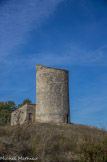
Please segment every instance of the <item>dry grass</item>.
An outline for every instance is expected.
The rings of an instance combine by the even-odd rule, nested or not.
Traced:
[[[39,159],[34,161],[38,162],[66,162],[79,161],[83,162],[87,161],[92,162],[106,162],[107,160],[107,132],[96,128],[82,125],[70,124],[38,124],[40,123],[33,124],[27,123],[29,124],[13,126],[8,126],[0,127],[0,156],[10,156],[14,157],[12,156],[34,157]]]

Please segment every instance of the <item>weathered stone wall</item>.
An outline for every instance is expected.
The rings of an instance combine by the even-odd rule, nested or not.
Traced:
[[[34,104],[26,104],[24,105],[13,112],[11,114],[11,125],[22,124],[28,121],[29,121],[29,113],[33,114],[32,115],[32,122],[35,122],[35,113],[36,105]]]
[[[23,105],[23,106],[19,108],[13,112],[11,114],[11,125],[22,124],[26,121],[27,109],[27,105]]]
[[[36,121],[39,122],[61,122],[68,123],[69,121],[69,95],[68,78],[68,71],[64,70],[57,69],[53,68],[45,67],[46,66],[37,65],[36,68]]]

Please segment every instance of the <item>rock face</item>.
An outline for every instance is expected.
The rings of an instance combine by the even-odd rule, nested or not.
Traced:
[[[36,68],[36,112],[35,116],[36,118],[36,122],[60,122],[69,123],[69,90],[68,75],[68,71],[60,69],[51,68],[39,65],[37,65]]]

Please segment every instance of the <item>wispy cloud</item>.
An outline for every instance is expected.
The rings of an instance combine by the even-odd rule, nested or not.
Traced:
[[[60,54],[60,55],[57,53],[49,53],[47,50],[47,53],[38,53],[32,54],[34,53],[28,54],[30,55],[26,57],[24,56],[15,56],[11,57],[7,56],[2,62],[7,70],[5,72],[10,73],[8,72],[16,68],[16,70],[21,70],[21,71],[26,69],[30,69],[34,68],[36,64],[42,64],[48,66],[60,66],[65,65],[63,66],[70,65],[74,65],[91,66],[96,66],[98,65],[103,66],[107,66],[106,59],[107,61],[107,57],[106,53],[107,49],[107,45],[104,45],[98,48],[99,49],[91,50],[86,49],[83,47],[77,46],[71,45],[73,46],[70,46],[66,49],[64,49],[63,53]],[[4,75],[4,72],[3,73]]]
[[[50,65],[50,63],[54,65],[64,65],[68,64],[83,65],[92,65],[101,64],[106,65],[106,61],[107,57],[106,55],[107,45],[104,46],[97,49],[93,50],[86,49],[77,45],[71,45],[66,49],[64,49],[64,52],[59,55],[58,53],[53,53],[51,50],[51,53],[47,51],[47,53],[39,53],[32,54],[25,58],[23,56],[19,59],[17,55],[17,59],[12,53],[12,50],[17,50],[20,44],[21,46],[26,41],[29,36],[29,32],[34,28],[34,29],[38,27],[40,25],[51,15],[58,5],[60,3],[65,0],[17,0],[12,0],[10,1],[5,1],[5,3],[1,4],[0,5],[0,61],[5,63],[4,64],[10,67],[15,65],[16,66],[20,66],[24,64],[28,64],[28,68],[32,65],[34,66],[36,63]],[[11,54],[12,56],[10,60],[9,61],[9,57],[7,57],[7,56]],[[3,58],[6,56],[7,58]]]
[[[22,44],[27,40],[25,39],[29,36],[28,32],[32,30],[32,28],[36,28],[44,22],[44,20],[48,18],[53,12],[59,3],[63,1],[63,0],[22,0],[13,0],[9,1],[5,1],[5,3],[1,3],[0,6],[0,59],[1,59],[5,56],[9,55],[10,52],[11,54],[11,50],[15,49],[18,45]]]
[[[17,62],[20,62],[20,66],[21,64],[25,64],[28,65],[28,68],[34,66],[36,64],[42,64],[51,66],[54,65],[80,65],[84,66],[101,65],[106,66],[107,54],[106,56],[107,45],[102,46],[97,49],[93,50],[89,50],[84,48],[85,47],[73,46],[75,45],[68,47],[64,52],[59,55],[57,54],[59,53],[46,53],[32,54],[30,55],[26,58],[16,58],[16,63],[14,64],[17,64]]]

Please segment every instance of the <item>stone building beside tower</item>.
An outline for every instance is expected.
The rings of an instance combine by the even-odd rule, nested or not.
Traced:
[[[70,123],[69,101],[69,73],[67,70],[52,68],[40,65],[36,65],[36,104],[26,104],[11,113],[11,125],[14,125],[18,123],[22,124],[28,121],[46,123],[51,123],[49,122],[60,123]]]

